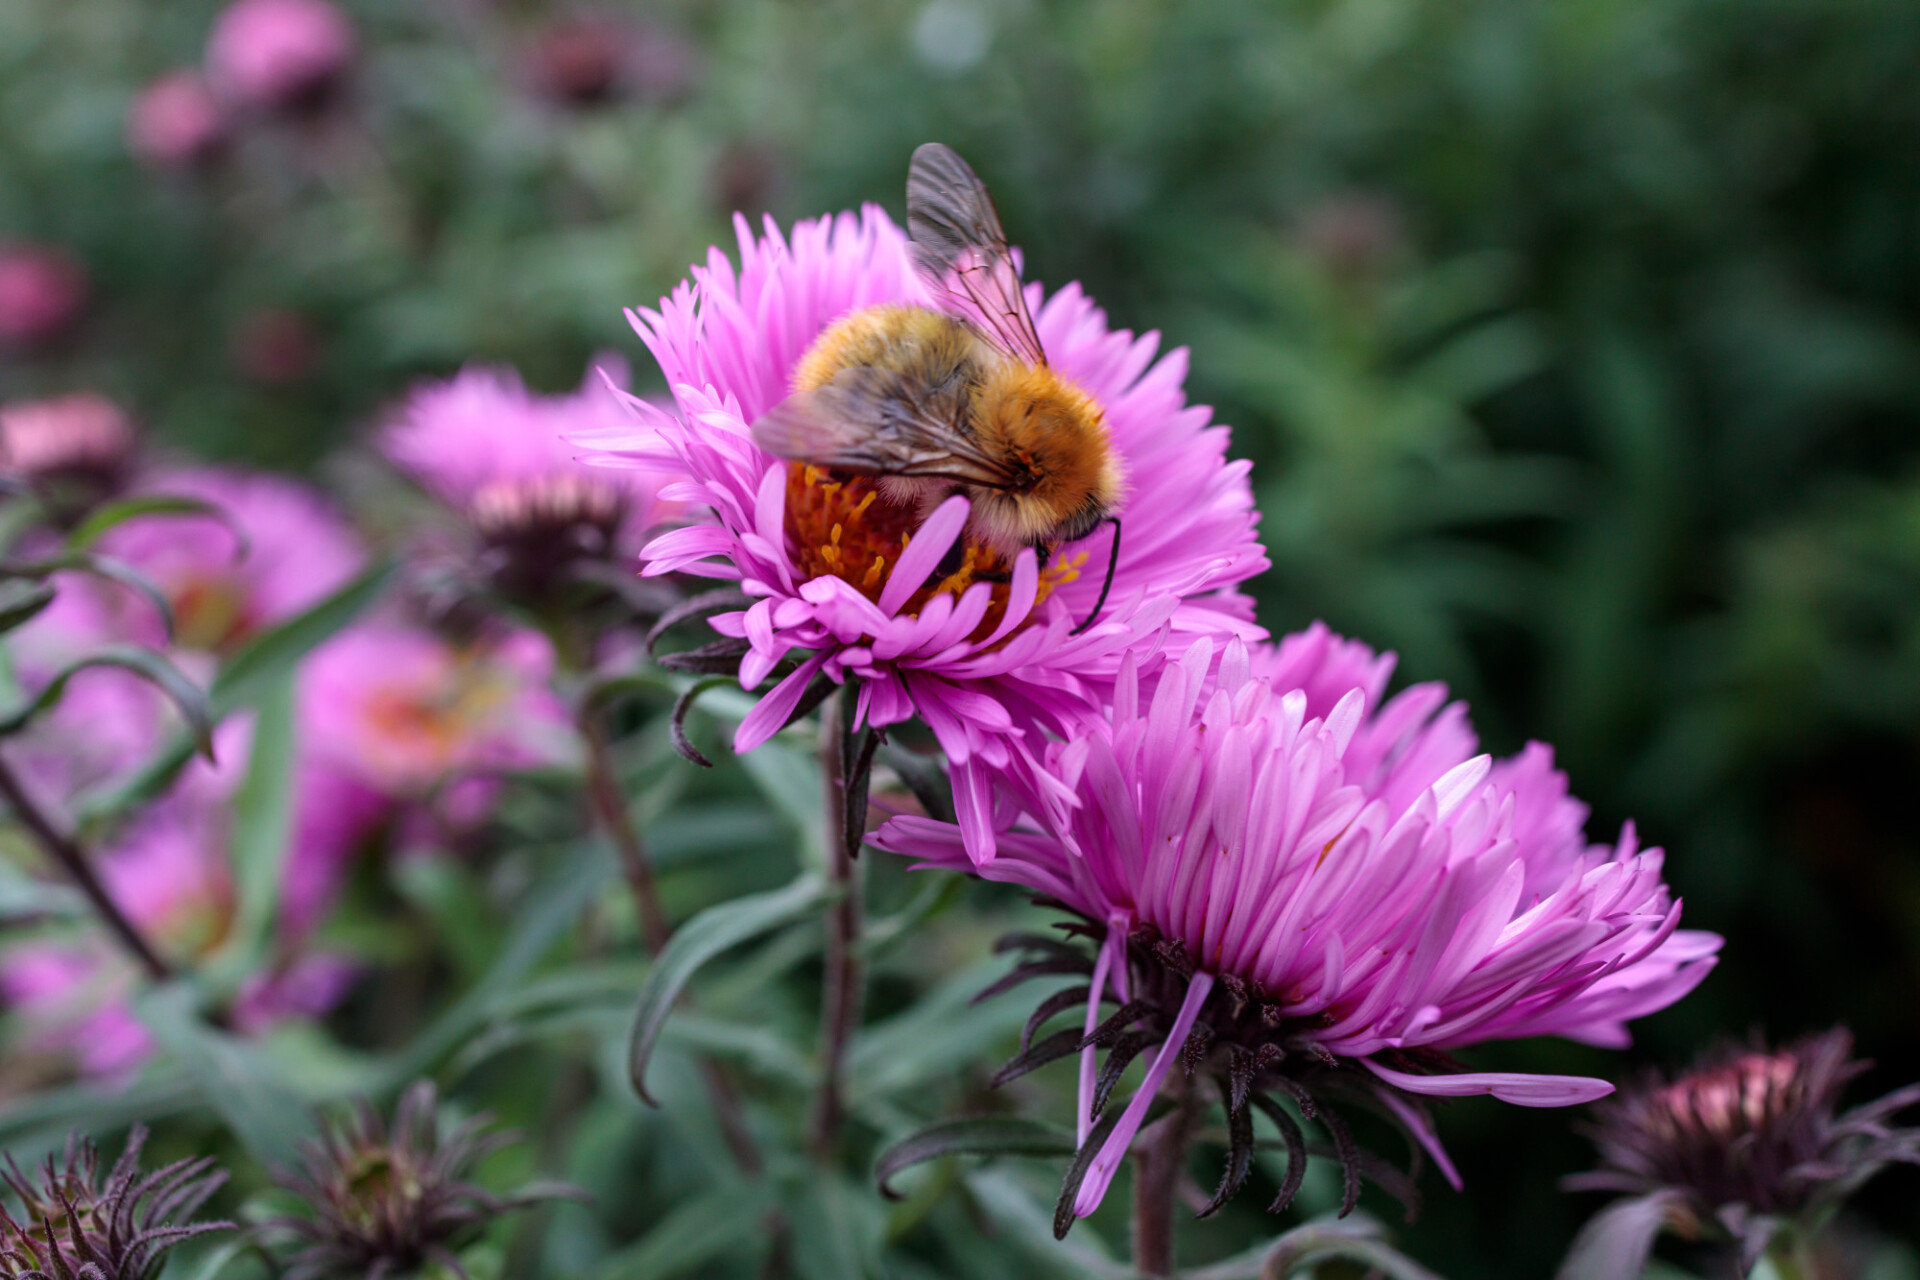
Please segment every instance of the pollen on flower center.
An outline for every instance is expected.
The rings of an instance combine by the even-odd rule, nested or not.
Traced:
[[[800,577],[837,576],[877,602],[895,564],[918,528],[917,513],[882,496],[873,478],[834,472],[817,466],[794,464],[787,471],[786,527]],[[898,612],[913,617],[937,594],[959,596],[977,582],[991,583],[992,601],[973,638],[988,636],[1000,623],[1010,596],[1012,568],[989,544],[962,535],[958,567],[944,576],[930,578]],[[1040,570],[1036,607],[1059,587],[1077,579],[1087,556],[1084,552],[1056,558]]]

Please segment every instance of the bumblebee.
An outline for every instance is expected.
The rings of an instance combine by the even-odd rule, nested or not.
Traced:
[[[945,145],[928,143],[915,150],[906,183],[907,223],[915,269],[936,307],[890,304],[857,309],[831,324],[797,364],[791,394],[752,424],[754,442],[773,455],[842,474],[872,476],[883,501],[912,510],[921,521],[952,494],[965,494],[971,505],[965,537],[990,548],[1007,562],[1030,546],[1044,565],[1059,545],[1085,537],[1106,521],[1114,524],[1114,539],[1099,604],[1076,633],[1093,623],[1111,585],[1119,550],[1119,520],[1111,513],[1121,491],[1122,472],[1097,401],[1049,365],[1023,295],[1019,272],[987,189],[963,159]]]

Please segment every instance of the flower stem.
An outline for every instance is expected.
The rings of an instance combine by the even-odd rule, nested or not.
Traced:
[[[1150,1127],[1135,1148],[1136,1170],[1133,1188],[1133,1263],[1135,1272],[1141,1276],[1166,1277],[1174,1276],[1174,1209],[1189,1141],[1198,1115],[1181,1076],[1179,1100],[1174,1110]]]
[[[671,940],[672,928],[661,904],[647,850],[632,820],[614,768],[610,744],[602,718],[589,706],[582,709],[578,720],[587,749],[587,786],[594,815],[618,853],[625,878],[634,897],[644,943],[650,956],[657,958]],[[698,1064],[724,1141],[741,1172],[751,1178],[760,1175],[765,1163],[747,1125],[733,1084],[719,1064],[703,1057]]]
[[[824,784],[826,857],[829,882],[840,893],[827,921],[820,1045],[822,1070],[812,1141],[815,1156],[825,1163],[835,1156],[845,1115],[843,1068],[851,1036],[860,1019],[864,993],[864,968],[859,955],[862,914],[861,876],[852,854],[858,835],[848,830],[848,786],[864,787],[856,762],[861,754],[849,726],[851,710],[830,699],[821,709],[820,752]]]
[[[34,802],[10,767],[0,760],[0,794],[14,815],[53,860],[58,863],[81,890],[108,929],[139,962],[153,980],[164,981],[173,976],[173,970],[111,898],[81,847],[70,837],[60,832]]]
[[[580,726],[587,749],[587,786],[595,814],[618,854],[624,875],[635,898],[643,938],[651,955],[658,955],[670,939],[671,927],[661,905],[646,849],[634,827],[614,771],[609,740],[601,717],[590,707],[581,711]]]

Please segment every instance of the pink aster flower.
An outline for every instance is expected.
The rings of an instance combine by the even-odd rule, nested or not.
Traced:
[[[1626,1043],[1625,1022],[1677,1001],[1711,969],[1720,938],[1676,929],[1681,907],[1661,879],[1661,851],[1641,848],[1630,826],[1614,844],[1587,844],[1585,814],[1540,743],[1501,763],[1480,753],[1461,704],[1448,705],[1441,685],[1419,685],[1381,701],[1393,660],[1316,627],[1271,649],[1198,641],[1149,686],[1124,659],[1109,722],[1047,749],[1047,767],[1082,799],[1064,823],[1049,820],[1024,779],[1010,775],[995,793],[1005,822],[999,857],[976,873],[1025,886],[1083,916],[1098,945],[1083,1032],[1066,1031],[1011,1065],[1021,1070],[1082,1049],[1079,1136],[1096,1144],[1067,1203],[1081,1217],[1096,1208],[1177,1056],[1218,1072],[1238,1158],[1252,1133],[1246,1105],[1276,1087],[1329,1127],[1348,1167],[1348,1204],[1359,1188],[1349,1138],[1318,1096],[1353,1096],[1399,1117],[1457,1187],[1458,1181],[1416,1097],[1486,1094],[1524,1106],[1568,1106],[1612,1091],[1599,1079],[1465,1071],[1447,1052],[1490,1040],[1552,1034],[1606,1046]],[[956,827],[904,816],[891,821],[872,842],[935,866],[975,869]],[[1158,1046],[1144,1083],[1124,1112],[1094,1121],[1127,1059]],[[1305,1155],[1291,1118],[1271,1109],[1296,1158]],[[1094,1048],[1112,1046],[1106,1073],[1096,1080]],[[1102,1024],[1099,1001],[1118,997],[1123,1010]]]
[[[245,105],[268,110],[288,110],[307,106],[324,97],[345,74],[355,53],[354,33],[345,15],[327,0],[237,0],[220,15],[209,38],[206,55],[209,76],[215,87]]]
[[[591,374],[574,395],[546,396],[531,393],[511,369],[473,367],[446,381],[421,387],[400,406],[379,441],[383,453],[418,483],[466,519],[480,542],[480,563],[495,585],[515,600],[548,603],[582,565],[637,555],[642,531],[662,516],[657,479],[636,471],[583,466],[568,436],[631,429],[623,403],[598,374]]]
[[[190,775],[172,795],[142,813],[98,856],[102,881],[130,920],[166,955],[182,958],[208,956],[226,940],[235,920],[236,899],[227,853],[231,822],[225,794],[234,778],[203,770]],[[70,940],[35,940],[0,955],[0,998],[23,1023],[23,1046],[30,1052],[67,1058],[81,1075],[91,1078],[122,1077],[152,1053],[152,1041],[129,1007],[140,978],[130,960],[101,934],[91,932]],[[352,970],[337,958],[299,952],[297,937],[284,931],[277,940],[282,956],[272,968],[251,976],[236,1005],[236,1023],[257,1031],[290,1017],[325,1012],[342,997]],[[311,921],[313,904],[300,899],[317,884],[308,870],[320,850],[298,840],[289,861],[287,913]]]
[[[88,301],[89,287],[85,268],[68,252],[50,246],[30,244],[0,245],[0,347],[41,347],[65,335],[79,318]]]
[[[458,645],[427,631],[390,622],[373,622],[345,632],[315,653],[301,691],[303,714],[315,760],[378,793],[398,800],[420,800],[462,778],[567,761],[575,748],[564,707],[546,684],[554,661],[546,640],[528,631]]]
[[[1043,741],[1097,714],[1127,653],[1154,642],[1175,656],[1200,636],[1263,636],[1236,585],[1264,568],[1245,464],[1227,460],[1228,431],[1183,398],[1184,350],[1155,359],[1159,337],[1109,330],[1104,316],[1074,284],[1050,296],[1031,284],[1025,294],[1049,363],[1098,403],[1127,484],[1116,506],[1125,534],[1109,597],[1095,626],[1071,635],[1094,611],[1110,556],[1108,529],[1064,546],[1046,566],[1025,550],[993,581],[972,579],[987,552],[964,537],[969,503],[953,497],[918,525],[907,509],[873,501],[871,483],[840,484],[815,468],[789,464],[756,448],[749,425],[789,393],[797,364],[829,323],[856,308],[882,303],[928,304],[901,233],[877,207],[796,225],[789,240],[770,221],[758,238],[739,220],[740,267],[718,250],[654,310],[629,317],[665,372],[679,413],[632,400],[641,430],[597,439],[607,462],[670,467],[691,477],[666,492],[713,517],[657,538],[644,551],[645,574],[681,573],[738,582],[746,607],[711,618],[714,629],[737,643],[741,685],[753,690],[778,670],[782,676],[737,729],[735,750],[748,751],[784,726],[814,678],[861,681],[856,722],[880,728],[918,714],[937,735],[951,766],[970,855],[982,863],[994,854],[986,770],[1026,770],[1050,808],[1064,813],[1072,795],[1037,766]]]
[[[159,169],[187,169],[202,165],[218,153],[227,137],[226,113],[202,77],[192,70],[180,69],[159,78],[140,92],[129,109],[126,125],[128,147],[139,159]]]
[[[137,491],[202,499],[219,507],[248,539],[243,550],[227,522],[203,516],[134,519],[114,528],[103,541],[102,549],[151,577],[168,597],[175,614],[178,642],[185,648],[223,652],[316,603],[345,584],[361,569],[365,556],[357,538],[332,504],[315,491],[288,478],[221,468],[199,467],[157,471],[137,484]],[[161,638],[151,622],[129,629],[136,640],[156,645]]]

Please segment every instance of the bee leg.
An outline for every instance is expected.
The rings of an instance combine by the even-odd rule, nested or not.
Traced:
[[[934,575],[936,580],[941,580],[959,571],[964,561],[964,538],[956,538],[936,567]]]
[[[1121,523],[1118,517],[1107,517],[1114,529],[1109,558],[1101,591],[1092,611],[1086,619],[1069,632],[1069,636],[1077,636],[1089,629],[1100,617],[1113,583],[1119,555],[1121,539]]]

